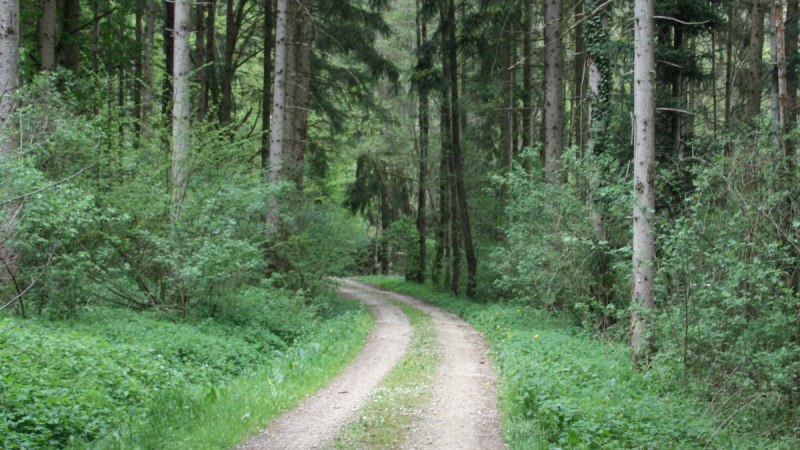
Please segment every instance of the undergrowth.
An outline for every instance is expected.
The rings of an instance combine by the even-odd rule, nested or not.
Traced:
[[[799,448],[796,441],[775,441],[739,432],[723,418],[710,416],[702,404],[661,384],[655,378],[631,368],[628,350],[624,345],[604,342],[591,337],[567,321],[525,306],[478,303],[448,294],[437,292],[434,288],[405,282],[399,277],[366,277],[362,280],[420,298],[458,314],[476,327],[488,341],[501,379],[500,398],[505,436],[510,448],[527,449],[571,448],[582,449],[627,448],[771,448],[780,449]]]
[[[0,448],[221,448],[231,446],[265,425],[270,418],[322,385],[343,367],[362,345],[373,321],[362,305],[332,298],[318,299],[321,306],[307,305],[305,309],[314,308],[313,320],[293,329],[270,330],[260,319],[236,324],[233,318],[171,320],[161,315],[107,307],[90,307],[73,320],[22,319],[13,315],[0,318]],[[262,305],[278,302],[286,315],[292,313],[285,300],[261,298]]]
[[[429,315],[417,309],[399,302],[392,301],[409,319],[414,332],[404,356],[400,363],[390,372],[366,404],[356,413],[356,419],[346,426],[335,438],[332,447],[336,449],[354,449],[358,448],[381,449],[401,448],[407,429],[416,416],[416,412],[430,399],[430,388],[436,372],[439,355],[435,328]]]

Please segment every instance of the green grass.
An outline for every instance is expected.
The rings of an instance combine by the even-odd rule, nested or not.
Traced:
[[[363,448],[376,449],[399,448],[406,436],[406,430],[414,419],[416,411],[425,406],[430,399],[432,382],[435,376],[439,358],[437,335],[430,316],[414,308],[399,302],[393,302],[409,319],[414,332],[402,361],[387,376],[365,406],[356,413],[356,419],[344,428],[335,439],[332,447],[338,449],[348,449]]]
[[[454,312],[472,323],[489,342],[501,381],[500,396],[504,433],[510,448],[527,449],[573,448],[578,449],[639,448],[671,449],[710,448],[731,449],[798,448],[798,441],[773,441],[750,435],[738,434],[736,430],[720,427],[714,417],[710,417],[698,401],[660,385],[657,380],[631,368],[628,350],[625,345],[602,342],[587,335],[580,330],[543,312],[516,305],[474,302],[437,291],[431,287],[407,283],[400,278],[364,277],[363,281],[420,298]]]
[[[264,426],[268,420],[325,384],[360,350],[372,325],[372,317],[359,303],[328,299],[315,320],[292,332],[291,341],[277,336],[255,321],[243,324],[208,319],[173,322],[159,315],[99,307],[85,311],[73,321],[26,320],[11,316],[0,318],[0,448],[228,448]],[[261,304],[269,304],[273,299],[261,299]]]

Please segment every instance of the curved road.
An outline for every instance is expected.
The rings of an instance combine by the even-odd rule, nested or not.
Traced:
[[[418,449],[489,450],[506,448],[500,432],[499,415],[496,406],[496,375],[490,364],[486,346],[481,336],[463,320],[454,315],[410,297],[386,291],[345,278],[339,291],[344,296],[356,299],[368,305],[375,317],[375,326],[363,350],[346,369],[325,388],[305,400],[297,407],[274,420],[267,429],[238,447],[242,449],[311,449],[325,447],[349,421],[379,385],[381,381],[403,357],[412,331],[407,319],[398,308],[389,303],[387,299],[400,301],[431,315],[437,332],[441,358],[433,388],[433,397],[428,407],[420,411],[408,433],[403,448]]]

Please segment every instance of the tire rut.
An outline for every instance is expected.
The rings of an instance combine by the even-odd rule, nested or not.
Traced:
[[[339,291],[341,295],[361,301],[371,309],[375,319],[375,325],[363,349],[342,373],[321,390],[309,397],[293,409],[275,419],[264,431],[237,447],[241,449],[279,449],[284,450],[321,448],[331,441],[337,433],[366,401],[381,381],[403,357],[412,332],[408,319],[399,309],[385,300],[386,295],[363,289],[366,285],[344,280]]]
[[[465,321],[457,316],[412,297],[395,293],[359,283],[350,280],[349,284],[368,292],[397,300],[431,315],[437,331],[441,356],[441,360],[433,386],[433,397],[430,404],[420,415],[408,432],[407,441],[401,448],[408,449],[441,449],[464,450],[473,449],[490,450],[507,448],[501,434],[500,417],[497,407],[497,376],[490,362],[487,346],[481,335]]]

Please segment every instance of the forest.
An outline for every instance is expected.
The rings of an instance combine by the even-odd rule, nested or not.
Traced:
[[[344,299],[339,286],[346,277],[408,294],[455,313],[483,335],[497,371],[501,433],[508,448],[800,448],[800,168],[798,117],[800,80],[800,0],[0,0],[0,448],[232,448],[330,381],[358,354],[380,322],[368,305]],[[339,435],[330,448],[403,448],[401,411],[425,401],[423,396],[370,407],[361,425]],[[412,305],[399,306],[413,328],[406,371],[386,379],[400,388],[432,382],[438,359],[422,357],[435,338],[429,312]]]

